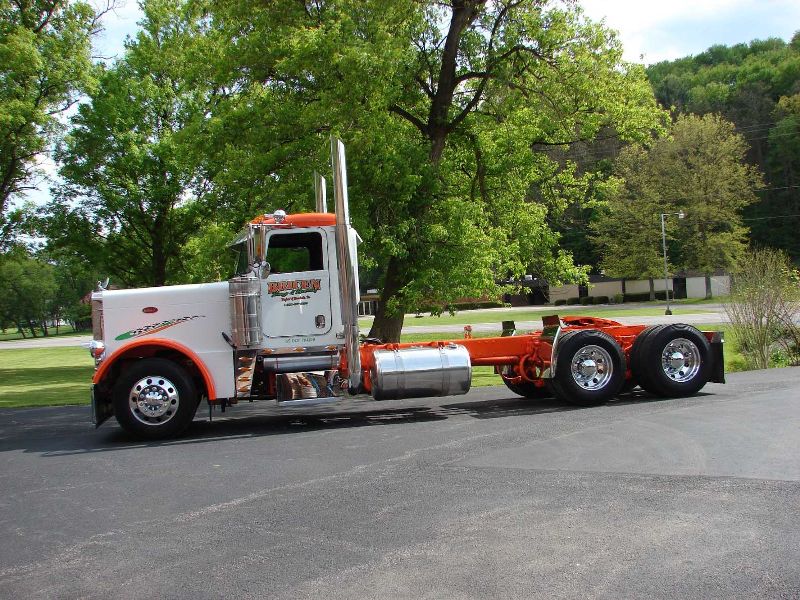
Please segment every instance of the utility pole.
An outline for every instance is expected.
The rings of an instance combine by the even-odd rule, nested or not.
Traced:
[[[677,215],[679,219],[685,218],[685,214],[682,210],[676,213],[663,213],[660,215],[661,219],[661,227],[663,251],[664,269],[665,292],[666,298],[666,308],[665,315],[672,315],[672,312],[670,308],[670,302],[668,280],[668,265],[667,252],[666,239],[665,220],[668,215]]]

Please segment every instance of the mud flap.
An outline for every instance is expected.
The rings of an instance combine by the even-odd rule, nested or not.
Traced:
[[[724,360],[724,349],[723,351],[724,341],[723,336],[721,332],[715,332],[715,334],[712,338],[710,343],[712,364],[711,374],[709,378],[709,382],[718,383],[725,383]]]
[[[104,402],[100,399],[97,398],[96,385],[91,385],[91,415],[92,421],[96,428],[103,424],[106,420],[112,416],[113,412],[110,402]]]

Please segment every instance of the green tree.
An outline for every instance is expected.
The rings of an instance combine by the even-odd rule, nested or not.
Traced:
[[[605,275],[625,279],[648,279],[650,284],[650,299],[655,300],[654,278],[662,277],[664,267],[662,241],[660,229],[660,213],[668,210],[661,196],[656,178],[641,171],[649,166],[648,150],[638,145],[633,145],[623,150],[615,164],[615,178],[608,183],[608,203],[600,210],[596,220],[591,224],[592,237],[600,256],[600,269]]]
[[[175,283],[200,283],[227,279],[234,274],[236,257],[227,246],[233,238],[236,232],[228,227],[215,222],[209,222],[200,227],[197,231],[190,236],[182,248],[180,257],[183,268]]]
[[[0,313],[4,324],[15,323],[24,337],[24,327],[27,327],[33,337],[37,336],[37,328],[41,327],[47,336],[47,320],[50,316],[57,288],[53,266],[30,255],[25,249],[18,247],[0,258]]]
[[[672,107],[679,113],[717,113],[734,124],[747,143],[747,160],[765,173],[767,186],[759,193],[762,201],[744,208],[744,215],[751,228],[751,238],[756,245],[785,249],[796,260],[800,259],[796,233],[800,223],[796,208],[800,202],[800,188],[787,186],[791,176],[785,169],[787,155],[791,154],[796,135],[786,117],[785,109],[778,105],[782,98],[788,98],[800,91],[800,32],[796,32],[789,44],[779,39],[758,40],[732,46],[714,46],[696,56],[656,64],[647,69],[658,100],[666,107]]]
[[[649,149],[634,148],[624,152],[619,163],[619,173],[625,180],[597,229],[596,241],[603,249],[603,264],[611,273],[633,277],[640,268],[639,276],[652,277],[657,274],[660,234],[659,214],[683,211],[687,217],[673,223],[668,230],[676,241],[669,250],[669,257],[683,269],[706,273],[706,295],[711,296],[710,274],[717,270],[733,270],[747,246],[747,230],[743,224],[741,211],[758,200],[755,193],[761,184],[760,173],[745,162],[746,142],[735,132],[732,124],[714,115],[699,116],[680,116],[671,129],[671,137],[655,140]]]
[[[50,318],[56,325],[57,332],[60,321],[66,320],[72,323],[74,329],[78,329],[90,319],[90,304],[84,301],[89,293],[94,289],[100,276],[96,268],[83,257],[78,255],[71,255],[65,252],[50,254],[45,251],[40,253],[39,258],[53,264],[56,287],[54,296],[50,304]]]
[[[218,67],[211,75],[216,93],[212,118],[202,125],[209,134],[207,172],[220,199],[241,219],[271,207],[293,209],[312,205],[308,186],[313,168],[320,169],[327,133],[334,132],[347,141],[353,214],[366,242],[363,252],[381,272],[381,299],[370,335],[393,341],[399,338],[404,312],[423,305],[441,305],[461,296],[497,295],[496,280],[532,272],[554,283],[583,277],[547,222],[548,213],[560,213],[571,196],[583,194],[588,183],[569,160],[561,164],[537,148],[563,146],[593,138],[604,129],[624,139],[642,139],[662,122],[641,68],[622,62],[620,42],[604,27],[586,21],[576,6],[529,0],[432,2],[342,0],[323,3],[300,2],[259,5],[241,1],[213,5],[207,62]]]
[[[59,115],[76,101],[82,91],[87,90],[92,81],[92,72],[90,35],[96,30],[99,16],[88,3],[62,0],[25,2],[0,0],[0,231],[6,240],[10,234],[6,213],[10,201],[36,185],[37,159],[47,152],[59,129]]]
[[[780,99],[774,111],[775,126],[769,131],[769,146],[766,165],[770,183],[776,188],[764,200],[765,207],[758,214],[774,218],[761,219],[763,225],[757,221],[753,222],[770,231],[775,246],[785,249],[788,254],[796,260],[800,260],[800,238],[797,233],[800,226],[800,93],[789,96],[785,96]]]
[[[97,86],[72,120],[72,128],[58,154],[62,166],[60,172],[64,182],[47,211],[47,234],[55,248],[89,257],[116,281],[129,285],[162,285],[182,271],[179,261],[181,247],[196,228],[205,187],[186,147],[197,142],[183,137],[185,125],[204,110],[203,90],[185,80],[185,75],[196,35],[196,21],[180,1],[154,0],[143,4],[144,16],[138,37],[128,44],[123,59],[99,74]]]

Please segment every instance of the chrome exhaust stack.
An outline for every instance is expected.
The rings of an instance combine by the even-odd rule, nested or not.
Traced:
[[[316,171],[314,173],[315,199],[316,201],[316,213],[327,213],[326,179]]]
[[[344,326],[345,344],[344,350],[347,363],[347,375],[350,393],[357,393],[360,389],[362,380],[359,344],[359,336],[357,307],[359,291],[357,287],[357,276],[355,272],[355,248],[352,247],[347,185],[345,150],[343,143],[337,138],[331,136],[331,148],[336,224],[336,241],[342,322]]]

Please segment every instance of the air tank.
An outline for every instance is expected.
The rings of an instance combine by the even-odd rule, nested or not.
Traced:
[[[374,366],[371,371],[372,395],[375,400],[383,400],[435,396],[461,395],[469,391],[471,383],[471,365],[469,353],[462,345],[450,344],[442,347],[417,347],[395,350],[378,350],[374,352]]]

